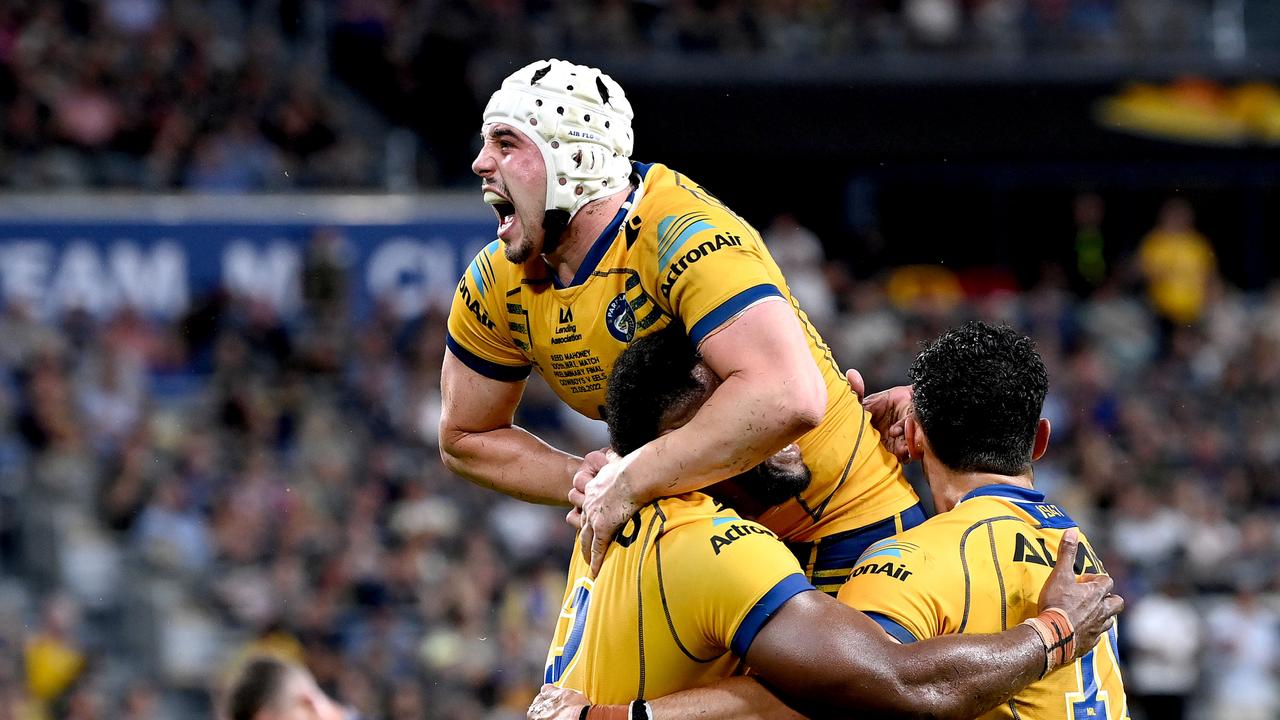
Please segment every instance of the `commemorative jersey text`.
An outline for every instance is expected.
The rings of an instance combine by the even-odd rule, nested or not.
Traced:
[[[798,441],[814,482],[798,501],[785,503],[761,518],[762,523],[788,540],[808,540],[870,524],[913,506],[916,500],[892,455],[884,450],[831,353],[790,294],[785,281],[756,230],[691,180],[661,165],[635,165],[641,181],[617,217],[592,246],[572,283],[562,287],[539,257],[519,266],[506,261],[501,242],[490,243],[475,259],[461,280],[450,312],[447,342],[451,352],[475,371],[498,380],[521,380],[534,368],[564,402],[587,417],[601,418],[607,379],[617,357],[634,338],[659,330],[678,318],[695,344],[757,302],[777,301],[790,303],[807,337],[811,353],[826,380],[829,406],[823,423]]]
[[[922,525],[875,544],[864,553],[838,597],[841,601],[866,613],[902,642],[960,633],[993,633],[1008,629],[1037,613],[1039,594],[1054,565],[1063,532],[1076,524],[1059,506],[1049,503],[1036,491],[995,484],[975,491],[952,510],[929,519]],[[1029,686],[1008,702],[980,717],[984,720],[1128,720],[1127,703],[1117,657],[1117,632],[1114,628],[1086,655]],[[1076,573],[1106,573],[1082,532],[1074,566]]]
[[[596,703],[624,703],[637,698],[654,698],[732,675],[764,622],[794,595],[814,589],[803,577],[795,558],[771,532],[720,507],[704,494],[693,493],[645,505],[623,529],[594,581],[577,548],[573,551],[564,600],[545,666],[544,681],[577,690]]]

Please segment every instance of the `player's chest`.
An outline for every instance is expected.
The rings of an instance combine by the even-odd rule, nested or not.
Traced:
[[[507,312],[511,337],[558,395],[577,410],[591,416],[598,416],[608,375],[618,356],[634,338],[664,327],[670,319],[646,290],[637,271],[627,268],[600,269],[583,286],[563,290],[525,286],[507,298]]]

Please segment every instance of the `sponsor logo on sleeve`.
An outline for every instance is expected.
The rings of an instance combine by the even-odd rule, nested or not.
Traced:
[[[909,569],[906,562],[912,554],[919,549],[918,545],[893,538],[887,538],[871,545],[858,560],[855,568],[850,577],[872,574],[883,574],[903,582],[914,573]]]
[[[710,543],[715,555],[719,555],[723,549],[731,545],[738,540],[751,535],[764,535],[776,538],[775,534],[767,529],[758,525],[743,522],[738,518],[717,518],[713,520],[713,526],[720,527],[728,523],[728,527],[711,536]]]
[[[715,235],[713,240],[705,240],[681,255],[670,263],[660,289],[663,296],[669,298],[673,287],[677,281],[686,271],[691,266],[712,253],[726,247],[740,247],[742,243],[741,237],[725,233]]]
[[[479,299],[473,297],[464,277],[464,279],[459,282],[458,291],[463,304],[479,323],[490,330],[494,330],[495,326],[488,313],[482,306]]]

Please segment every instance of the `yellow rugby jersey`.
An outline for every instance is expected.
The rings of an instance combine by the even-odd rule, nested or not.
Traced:
[[[692,493],[647,504],[624,526],[594,581],[576,546],[573,553],[562,608],[547,659],[544,681],[582,692],[593,702],[612,704],[657,697],[732,675],[765,621],[793,595],[815,589],[804,578],[794,557],[772,532],[720,506],[704,493]]]
[[[1077,524],[1058,506],[1048,503],[1040,492],[1008,485],[991,485],[973,490],[951,511],[934,516],[921,525],[871,546],[859,559],[850,578],[838,595],[839,600],[868,614],[897,639],[906,643],[946,634],[1000,632],[1036,615],[1040,592],[1051,571],[1063,532]],[[1003,705],[982,716],[982,720],[1128,720],[1127,702],[1117,659],[1117,639],[1114,627],[1089,654],[1036,682]],[[1077,574],[1106,572],[1082,532],[1075,567]]]
[[[783,276],[754,229],[697,184],[664,166],[635,164],[638,186],[615,218],[589,250],[575,278],[564,287],[539,256],[521,266],[508,262],[497,239],[479,253],[461,279],[451,307],[446,342],[451,352],[471,369],[494,379],[517,382],[535,368],[564,402],[587,417],[601,418],[607,379],[617,357],[633,338],[661,329],[678,317],[695,344],[752,304],[777,297],[791,304],[809,338],[810,350],[827,383],[828,405],[824,422],[797,441],[814,480],[798,501],[781,504],[759,520],[787,540],[804,541],[868,525],[911,507],[917,500],[894,457],[884,448],[826,345],[791,296]]]

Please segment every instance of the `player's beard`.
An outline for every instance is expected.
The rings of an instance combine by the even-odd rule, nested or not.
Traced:
[[[707,490],[713,497],[738,511],[745,518],[760,518],[771,508],[801,494],[811,482],[811,472],[799,459],[797,453],[796,458],[779,463],[776,456],[734,477],[713,486]]]
[[[523,264],[529,260],[534,254],[534,242],[525,231],[516,241],[506,244],[504,248],[504,253],[507,260],[515,265]]]
[[[781,503],[803,492],[808,486],[811,480],[810,470],[803,463],[777,464],[767,461],[734,478],[743,491],[765,507],[770,507]]]
[[[545,214],[540,223],[542,232],[541,242],[532,236],[528,225],[521,217],[521,236],[515,241],[505,245],[504,254],[508,261],[514,264],[524,264],[536,254],[548,255],[554,252],[559,246],[563,233],[563,227],[556,223],[546,223]]]

